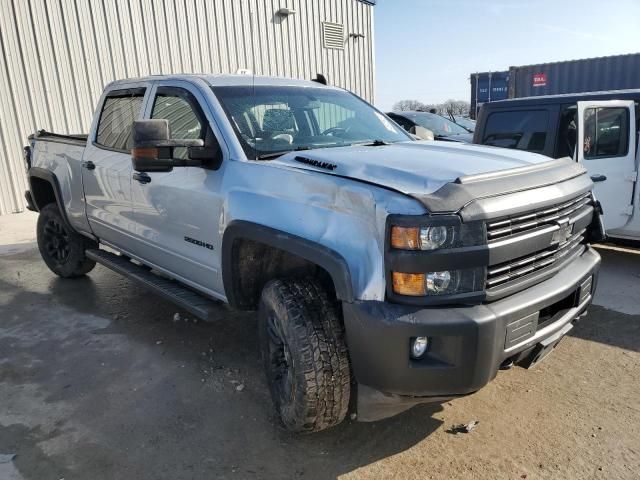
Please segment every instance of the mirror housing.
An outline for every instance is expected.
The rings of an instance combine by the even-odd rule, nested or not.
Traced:
[[[410,128],[409,132],[414,135],[419,139],[424,140],[434,140],[435,137],[433,132],[428,129],[418,125],[417,125]]]
[[[133,146],[131,153],[134,170],[140,172],[170,172],[174,167],[187,166],[203,166],[203,161],[199,158],[179,159],[173,158],[173,149],[179,147],[184,147],[198,149],[204,149],[204,142],[200,139],[170,139],[169,126],[168,120],[164,119],[135,120],[132,127]]]

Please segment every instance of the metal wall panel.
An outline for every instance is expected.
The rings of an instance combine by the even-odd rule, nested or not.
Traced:
[[[28,135],[38,129],[64,133],[87,133],[100,94],[105,84],[116,79],[168,73],[235,73],[240,69],[251,69],[257,74],[309,79],[322,72],[332,84],[344,87],[372,102],[374,95],[373,8],[368,2],[356,0],[0,0],[0,214],[21,211],[24,207],[23,194],[27,186],[21,150]],[[322,48],[322,21],[344,24],[345,37],[343,50]],[[283,6],[297,11],[294,15],[283,17],[275,14]]]

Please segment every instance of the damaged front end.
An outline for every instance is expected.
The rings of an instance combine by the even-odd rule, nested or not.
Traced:
[[[386,302],[355,302],[343,305],[345,324],[354,374],[358,382],[358,420],[369,421],[397,414],[419,403],[441,402],[473,393],[493,379],[501,366],[514,360],[534,364],[548,354],[587,310],[595,291],[600,258],[588,242],[603,239],[601,210],[591,191],[593,184],[582,167],[562,160],[513,170],[510,174],[488,174],[457,179],[430,195],[415,195],[432,213],[420,216],[388,216],[385,272],[387,279]],[[444,223],[456,240],[443,241],[434,247],[424,228]],[[411,349],[416,338],[424,339],[428,346],[423,355],[416,359]],[[391,233],[395,226],[405,229],[399,242]],[[472,281],[455,272],[474,272]],[[444,222],[445,218],[458,218],[457,222]]]

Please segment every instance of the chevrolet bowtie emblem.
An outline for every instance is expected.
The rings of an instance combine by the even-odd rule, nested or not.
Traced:
[[[570,224],[561,224],[559,229],[553,233],[552,240],[552,244],[563,244],[571,237],[573,229],[573,224]]]

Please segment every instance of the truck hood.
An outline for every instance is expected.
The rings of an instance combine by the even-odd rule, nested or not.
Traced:
[[[450,142],[434,141],[410,141],[381,146],[359,146],[328,148],[287,153],[272,162],[300,169],[316,171],[359,180],[402,192],[411,195],[420,195],[431,194],[446,184],[463,177],[504,171],[554,161],[545,156],[522,151]]]
[[[358,146],[329,148],[288,153],[272,161],[279,165],[348,178],[400,192],[418,199],[431,212],[456,212],[475,200],[541,187],[564,181],[585,174],[584,167],[568,158],[556,160],[541,155],[523,151],[443,141],[410,141],[380,146]]]

